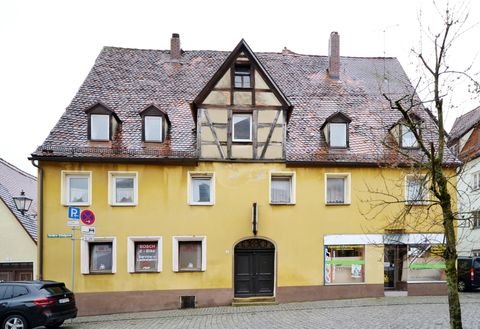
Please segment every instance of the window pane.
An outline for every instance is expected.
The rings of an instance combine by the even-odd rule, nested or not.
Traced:
[[[442,255],[444,251],[443,245],[408,245],[408,281],[441,281],[445,280],[445,264]]]
[[[144,118],[145,122],[145,140],[148,141],[162,141],[162,117],[158,116],[147,116]]]
[[[404,125],[401,126],[402,130],[402,147],[418,147],[416,139],[413,133],[410,128]]]
[[[251,139],[251,115],[247,114],[245,115],[241,114],[243,115],[233,115],[233,140],[236,141],[250,141]]]
[[[110,116],[108,115],[98,115],[92,114],[91,117],[91,139],[94,140],[109,140],[109,120]]]
[[[112,243],[90,243],[90,272],[112,272]]]
[[[201,270],[201,241],[180,241],[179,244],[179,270]]]
[[[327,203],[338,204],[345,203],[345,178],[327,178]]]
[[[291,203],[291,177],[272,177],[271,186],[271,203]]]
[[[330,146],[335,147],[346,147],[347,145],[347,141],[346,136],[347,132],[346,129],[347,125],[344,123],[331,123],[330,126]]]
[[[116,177],[114,178],[115,182],[115,202],[118,203],[133,203],[134,201],[134,178],[132,177]]]
[[[192,200],[193,202],[197,202],[199,203],[204,202],[208,203],[211,202],[211,178],[209,177],[192,177]]]
[[[237,76],[236,74],[235,78],[234,83],[235,88],[242,88],[243,84],[243,81],[242,76]]]
[[[364,246],[325,246],[325,281],[327,284],[346,283],[359,283],[364,282],[364,273],[365,269],[364,250]]]
[[[158,242],[135,242],[135,271],[140,272],[153,272],[157,270],[158,254]]]
[[[89,202],[88,197],[88,187],[89,177],[67,177],[68,181],[68,186],[69,192],[68,201],[71,203],[85,203]]]
[[[426,190],[423,184],[424,184],[423,179],[419,178],[408,178],[407,181],[407,202],[413,203],[418,202],[426,201]]]

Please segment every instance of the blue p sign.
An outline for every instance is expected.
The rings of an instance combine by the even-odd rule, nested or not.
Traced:
[[[74,207],[69,207],[68,210],[68,218],[75,219],[80,219],[80,208]]]

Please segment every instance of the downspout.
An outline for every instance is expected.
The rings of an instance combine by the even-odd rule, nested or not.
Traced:
[[[32,165],[38,169],[39,191],[39,208],[40,210],[38,214],[38,233],[37,237],[38,241],[38,279],[43,281],[43,168],[36,164],[34,159],[31,159]]]

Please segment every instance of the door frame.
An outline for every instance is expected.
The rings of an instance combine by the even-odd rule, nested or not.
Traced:
[[[240,243],[246,240],[254,239],[263,240],[267,241],[273,244],[274,248],[274,264],[273,268],[274,272],[273,277],[273,288],[272,297],[276,297],[277,285],[277,279],[278,267],[277,263],[278,251],[277,253],[278,247],[274,240],[267,237],[261,236],[249,236],[240,239],[234,242],[232,246],[232,278],[231,276],[232,282],[232,294],[235,299],[235,247]]]

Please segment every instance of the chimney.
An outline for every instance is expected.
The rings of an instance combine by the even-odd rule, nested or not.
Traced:
[[[173,33],[171,39],[171,49],[170,51],[171,59],[173,59],[177,60],[181,58],[180,37],[178,33],[177,33]]]
[[[329,75],[332,79],[339,79],[340,71],[340,38],[338,33],[336,32],[331,32],[330,36],[329,45],[329,66],[327,71]]]

